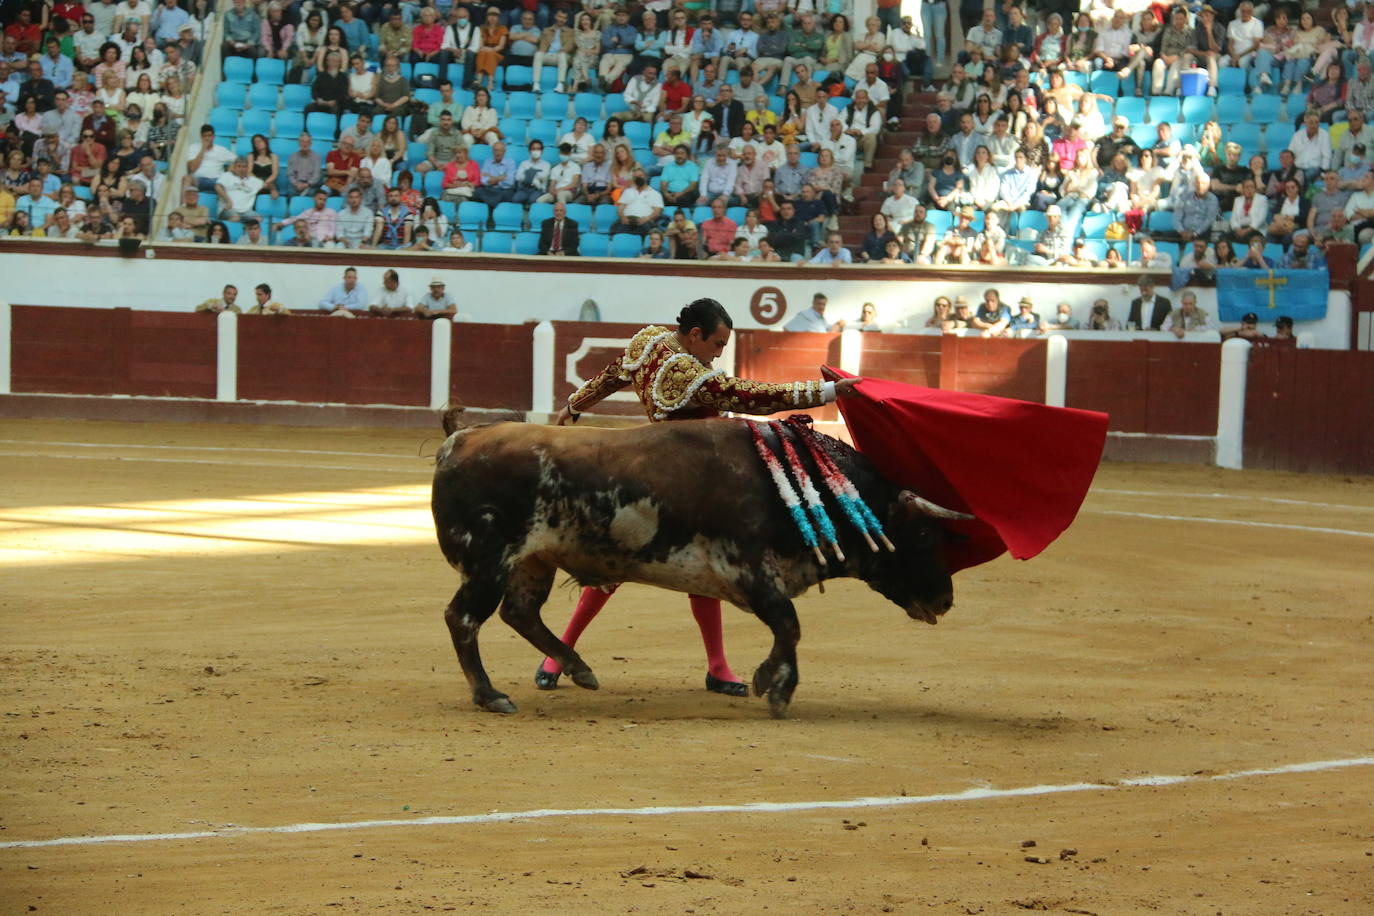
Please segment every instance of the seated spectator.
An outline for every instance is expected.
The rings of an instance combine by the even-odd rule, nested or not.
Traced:
[[[324,56],[324,67],[318,71],[312,87],[312,100],[306,107],[306,113],[321,112],[336,115],[342,114],[350,106],[349,85],[349,76],[342,71],[342,57],[339,51],[329,51]]]
[[[892,231],[889,219],[882,211],[872,215],[870,230],[865,237],[859,257],[862,262],[876,262],[882,260],[886,253],[888,242],[898,242],[896,234]],[[900,242],[898,248],[900,252]]]
[[[551,168],[548,184],[548,191],[537,200],[540,202],[570,202],[578,196],[581,188],[581,166],[574,160],[572,144],[564,143],[559,146],[559,162]]]
[[[1283,195],[1271,206],[1271,216],[1267,229],[1267,239],[1286,245],[1290,243],[1294,233],[1309,222],[1310,201],[1303,193],[1297,178],[1291,178],[1285,182]]]
[[[966,190],[966,179],[958,164],[958,156],[952,151],[948,151],[943,156],[940,167],[929,173],[927,180],[927,199],[935,209],[946,210],[953,210],[958,204]]]
[[[403,203],[400,188],[390,188],[387,193],[386,205],[376,215],[371,242],[372,247],[395,250],[409,245],[416,213]]]
[[[454,151],[454,159],[445,166],[442,185],[445,200],[460,201],[471,199],[481,182],[481,172],[477,163],[469,159],[466,147],[460,144]]]
[[[500,139],[502,135],[499,126],[499,115],[491,105],[490,91],[480,87],[475,91],[473,103],[463,112],[459,126],[469,147],[475,144],[491,144]]]
[[[229,284],[223,288],[221,297],[207,299],[195,307],[195,312],[221,312],[228,311],[240,314],[241,310],[236,303],[238,291],[236,286]]]
[[[232,151],[215,143],[215,129],[207,124],[200,129],[200,142],[191,146],[187,153],[187,167],[188,181],[192,182],[198,191],[215,192],[219,180],[227,168],[236,158]],[[111,126],[110,142],[108,146],[112,148],[114,144],[113,126]],[[95,140],[100,141],[99,131],[92,126],[92,132],[96,134]],[[95,111],[89,120],[96,117]]]
[[[1197,295],[1189,289],[1181,295],[1179,308],[1170,312],[1165,322],[1165,327],[1176,337],[1181,340],[1190,332],[1213,331],[1218,330],[1206,312],[1197,305]]]
[[[554,10],[554,20],[552,26],[542,30],[532,59],[533,83],[535,87],[541,86],[542,67],[551,62],[557,66],[557,82],[555,91],[560,93],[564,91],[571,55],[577,49],[575,35],[568,22],[568,11],[560,6]]]
[[[445,44],[447,30],[446,26],[438,21],[438,11],[433,7],[425,6],[420,9],[419,17],[420,21],[413,28],[411,36],[411,48],[409,59],[411,63],[431,63],[437,65],[440,73],[444,73],[450,63],[451,55]],[[533,28],[533,16],[531,15],[528,28]],[[522,17],[522,30],[527,28]],[[537,40],[538,30],[534,29],[534,34]]]
[[[966,330],[973,327],[974,316],[970,310],[970,306],[965,297],[957,296],[955,300],[953,316],[942,324],[942,329],[948,332],[960,330]]]
[[[876,305],[871,302],[864,302],[861,308],[861,315],[855,328],[861,332],[882,332],[882,327],[878,324],[877,310]]]
[[[692,206],[698,198],[701,173],[696,163],[689,158],[688,146],[679,144],[673,148],[672,156],[668,163],[664,165],[660,174],[660,190],[666,205],[682,207]],[[674,122],[679,119],[675,115]]]
[[[233,0],[232,6],[223,16],[224,40],[222,47],[222,55],[255,58],[261,56],[263,50],[261,42],[262,34],[262,21],[256,10],[248,6],[246,0]]]
[[[1172,311],[1172,303],[1165,296],[1155,293],[1155,279],[1147,274],[1140,277],[1137,283],[1140,295],[1131,300],[1127,321],[1128,328],[1132,330],[1161,330],[1166,319]],[[1145,316],[1148,312],[1148,324]]]
[[[436,275],[429,283],[428,292],[414,305],[414,314],[418,317],[424,319],[454,318],[457,314],[456,303],[447,293],[445,281]]]
[[[538,254],[557,256],[579,256],[580,228],[576,220],[566,217],[567,206],[565,202],[559,201],[554,204],[552,217],[544,220],[540,227]]]
[[[937,264],[966,264],[974,259],[978,232],[971,226],[975,213],[974,208],[966,205],[959,209],[956,221],[940,240],[935,249],[933,262]]]
[[[325,186],[333,194],[341,194],[358,178],[362,160],[360,153],[355,148],[351,137],[344,137],[339,142],[338,147],[326,155]]]
[[[607,158],[605,146],[596,142],[591,148],[589,159],[581,167],[581,189],[584,202],[592,206],[609,202],[611,189],[611,165]]]
[[[1305,230],[1300,230],[1293,235],[1291,246],[1279,263],[1280,269],[1325,269],[1327,265],[1326,259],[1321,249],[1312,244],[1312,234]]]
[[[354,317],[351,310],[362,310],[367,304],[367,291],[357,283],[357,273],[355,268],[350,267],[345,269],[341,283],[331,288],[319,302],[320,310],[342,317]]]
[[[463,233],[455,227],[451,232],[446,246],[443,250],[447,253],[456,254],[467,254],[474,253],[475,250],[471,242],[467,241]]]
[[[658,71],[656,65],[648,64],[642,71],[627,82],[623,95],[628,108],[612,115],[624,121],[634,120],[653,123],[662,103],[662,87],[658,80]]]
[[[783,260],[797,260],[805,255],[811,232],[806,220],[798,215],[796,204],[792,201],[784,199],[779,206],[777,218],[767,224],[769,230],[768,241]]]
[[[927,212],[924,205],[918,203],[911,221],[906,224],[898,235],[902,250],[910,259],[912,263],[927,265],[933,263],[935,247],[938,240],[934,224],[927,219]]]
[[[936,297],[932,305],[932,315],[925,321],[924,328],[941,329],[951,321],[953,309],[950,299],[946,296],[941,295]],[[968,307],[965,300],[965,307]]]
[[[652,228],[662,213],[664,202],[658,191],[648,185],[648,181],[641,170],[636,170],[632,186],[623,190],[616,204],[618,218],[612,229],[612,233],[629,232],[643,236]]]
[[[515,163],[506,155],[507,149],[504,141],[498,140],[491,145],[492,154],[481,166],[481,183],[474,193],[472,198],[493,208],[498,204],[509,201],[514,194],[515,180]]]
[[[983,337],[1006,336],[1007,329],[1012,319],[1011,310],[1001,301],[999,292],[995,289],[987,289],[983,295],[983,300],[976,312],[971,327],[981,331]]]
[[[1027,295],[1019,300],[1017,314],[1011,318],[1007,326],[1007,331],[1019,336],[1019,332],[1040,332],[1042,328],[1040,316],[1034,312],[1034,303]]]
[[[402,117],[412,109],[413,91],[410,82],[401,72],[399,58],[393,54],[383,55],[382,68],[376,79],[376,89],[373,103],[377,112],[383,117],[391,116]]]
[[[1189,241],[1196,236],[1209,234],[1219,211],[1219,204],[1215,195],[1210,192],[1210,179],[1205,175],[1197,175],[1193,183],[1193,193],[1184,196],[1174,211],[1173,224],[1175,230],[1184,241]]]
[[[727,202],[725,198],[719,197],[711,201],[710,207],[712,216],[700,224],[699,231],[709,255],[721,253],[729,249],[735,237],[738,225],[726,216]]]
[[[369,207],[363,205],[363,191],[356,186],[348,190],[345,197],[346,205],[336,216],[335,247],[355,249],[369,246],[373,236],[376,220],[376,212]]]
[[[1051,205],[1045,211],[1047,226],[1041,231],[1033,250],[1043,264],[1053,264],[1063,256],[1071,252],[1071,233],[1064,221],[1062,211],[1058,205]]]
[[[273,300],[271,287],[264,282],[256,286],[254,291],[256,303],[248,309],[247,315],[266,315],[287,316],[291,315],[290,310],[280,302]]]
[[[1233,235],[1240,241],[1245,241],[1257,233],[1262,235],[1267,229],[1269,208],[1267,198],[1258,193],[1254,180],[1247,175],[1242,181],[1240,187],[1240,194],[1236,197],[1231,214],[1230,224]]]
[[[250,218],[260,221],[262,217],[254,211],[257,196],[264,186],[263,181],[249,173],[249,165],[246,157],[236,157],[229,172],[223,173],[215,184],[215,191],[221,202],[219,216],[221,220],[238,221]]]
[[[727,143],[723,142],[716,146],[713,158],[705,164],[701,171],[701,176],[698,182],[698,194],[700,199],[713,200],[721,196],[729,201],[733,196],[737,178],[738,163],[729,157]]]
[[[1250,340],[1259,340],[1266,339],[1266,335],[1258,328],[1258,317],[1256,313],[1248,312],[1242,318],[1239,328],[1223,331],[1222,336],[1223,340],[1238,338]]]
[[[830,232],[826,239],[826,246],[819,251],[810,259],[810,263],[827,265],[838,264],[849,264],[853,262],[852,256],[849,250],[843,246],[843,236],[838,232]]]
[[[709,255],[707,260],[722,261],[735,261],[746,262],[752,259],[747,240],[739,238],[734,238],[726,250]]]
[[[1061,302],[1057,307],[1056,315],[1052,322],[1042,325],[1047,330],[1080,330],[1080,322],[1073,317],[1072,308],[1067,302]]]
[[[181,216],[184,228],[192,233],[192,241],[203,241],[210,223],[208,208],[200,205],[197,190],[193,187],[188,187],[183,192],[183,204],[172,212]]]
[[[1321,127],[1321,114],[1315,110],[1308,110],[1303,119],[1303,128],[1294,133],[1286,148],[1293,153],[1295,166],[1303,171],[1308,183],[1312,181],[1323,171],[1333,165],[1333,150],[1329,133]]]
[[[888,223],[894,234],[900,232],[913,217],[916,211],[917,203],[916,199],[906,193],[907,189],[906,182],[899,178],[892,182],[892,194],[881,204],[880,213],[886,217]]]
[[[289,237],[279,236],[278,244],[288,247],[306,248],[313,247],[310,226],[304,219],[298,218],[291,224],[292,232]]]
[[[158,241],[175,242],[190,242],[195,241],[195,236],[193,231],[185,226],[184,218],[180,212],[174,211],[168,215],[166,228],[158,236]]]
[[[825,312],[829,299],[822,293],[817,292],[813,296],[812,304],[810,308],[800,312],[786,324],[784,330],[792,332],[838,332],[844,330],[846,323],[844,319],[839,319],[833,322],[826,321]]]
[[[1294,327],[1294,322],[1292,318],[1287,316],[1280,316],[1276,319],[1275,326],[1275,339],[1280,340],[1295,340]]]
[[[887,265],[904,264],[908,264],[912,263],[911,259],[901,248],[901,244],[895,237],[887,241],[884,250],[884,256],[880,259],[872,263]]]
[[[1152,237],[1145,234],[1137,235],[1139,254],[1136,264],[1141,268],[1155,270],[1171,270],[1173,266],[1173,258],[1170,254],[1160,251]]]
[[[248,219],[243,221],[243,232],[235,244],[242,246],[265,246],[269,245],[268,235],[262,231],[261,223],[255,219]]]
[[[1106,299],[1096,299],[1092,305],[1089,318],[1082,328],[1086,330],[1121,331],[1122,327],[1119,321],[1111,317],[1108,303]]]
[[[384,272],[382,288],[375,293],[368,308],[371,313],[383,317],[409,317],[413,315],[413,305],[409,292],[401,287],[398,273],[392,268]]]

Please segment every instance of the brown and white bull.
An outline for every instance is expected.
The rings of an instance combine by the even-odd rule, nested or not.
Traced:
[[[783,716],[799,680],[795,651],[801,631],[792,599],[827,578],[859,577],[914,618],[934,624],[952,605],[952,583],[943,561],[944,534],[937,517],[958,517],[881,478],[864,457],[837,440],[826,440],[834,459],[884,525],[895,551],[872,552],[827,497],[846,561],[831,558],[824,567],[803,542],[757,454],[747,425],[738,421],[711,419],[649,425],[621,430],[502,423],[456,431],[439,448],[431,504],[440,547],[463,581],[444,615],[475,705],[494,712],[514,713],[515,705],[492,685],[479,656],[478,629],[500,606],[501,618],[540,651],[558,661],[575,685],[596,690],[598,681],[585,661],[551,632],[539,616],[559,568],[585,587],[635,582],[726,600],[758,616],[774,634],[773,649],[753,675],[753,692],[768,695],[772,714]]]

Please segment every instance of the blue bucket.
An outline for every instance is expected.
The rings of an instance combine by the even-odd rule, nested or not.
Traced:
[[[1197,68],[1192,68],[1181,71],[1179,83],[1180,95],[1185,97],[1206,95],[1209,88],[1209,75],[1207,69]]]

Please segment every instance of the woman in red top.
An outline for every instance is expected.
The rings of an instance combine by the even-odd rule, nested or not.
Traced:
[[[446,69],[450,59],[450,53],[442,48],[445,35],[445,26],[437,22],[437,11],[431,6],[424,6],[420,12],[420,22],[412,29],[412,48],[409,59],[413,63],[433,63],[439,66],[442,75]]]

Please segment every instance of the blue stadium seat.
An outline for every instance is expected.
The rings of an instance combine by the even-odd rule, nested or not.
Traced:
[[[1281,261],[1285,254],[1285,250],[1283,245],[1278,243],[1267,243],[1264,249],[1264,256],[1272,261],[1276,265]]]
[[[1190,96],[1182,99],[1180,117],[1184,122],[1196,124],[1204,124],[1212,118],[1214,104],[1212,99],[1206,96]]]
[[[1217,88],[1218,96],[1233,94],[1244,94],[1246,90],[1246,69],[1238,67],[1221,67],[1219,71]]]
[[[567,217],[575,221],[584,233],[591,229],[593,221],[593,211],[592,207],[586,204],[578,203],[571,203],[566,205],[566,211]]]
[[[619,217],[614,204],[600,204],[595,207],[592,219],[593,224],[589,227],[599,232],[608,233]]]
[[[520,232],[524,227],[524,209],[522,205],[514,202],[503,202],[497,204],[492,212],[494,227],[497,231],[510,232]]]
[[[423,192],[425,196],[439,198],[442,194],[443,172],[438,170],[431,170],[423,174]]]
[[[1137,97],[1129,96],[1116,99],[1113,115],[1127,118],[1134,126],[1145,122],[1146,108],[1145,99]]]
[[[838,111],[844,111],[849,105],[852,99],[848,96],[837,96],[831,99],[831,103]]]
[[[211,110],[208,123],[214,128],[217,135],[232,137],[237,135],[240,112],[236,109],[217,107]]]
[[[247,83],[231,81],[223,81],[216,88],[216,107],[242,110],[245,106],[246,96],[248,88]]]
[[[280,86],[274,84],[260,83],[254,83],[248,87],[248,104],[251,109],[261,110],[269,114],[278,108]]]
[[[632,150],[634,160],[647,170],[657,167],[658,159],[649,148],[637,148]]]
[[[785,96],[781,95],[772,95],[769,99],[769,109],[775,113],[781,115],[785,107],[786,101]]]
[[[650,144],[651,125],[641,121],[629,121],[623,124],[623,129],[626,136],[634,148],[647,148]]]
[[[508,142],[507,151],[507,155],[513,163],[517,165],[527,159],[529,154],[528,148],[522,144]]]
[[[1242,94],[1217,95],[1215,117],[1221,124],[1244,122],[1248,113],[1248,98]]]
[[[310,103],[312,96],[311,87],[306,85],[292,84],[282,86],[282,108],[287,111],[298,112],[304,112],[305,107]]]
[[[504,135],[503,139],[510,145],[524,145],[527,140],[527,121],[506,118],[501,121],[501,127]]]
[[[230,56],[223,60],[224,80],[246,84],[253,81],[254,62],[252,58]]]
[[[437,89],[420,88],[413,91],[415,100],[422,103],[427,106],[441,100],[443,94]]]
[[[1091,239],[1104,239],[1107,227],[1115,220],[1115,213],[1087,213],[1082,218],[1080,225],[1081,236]]]
[[[1272,123],[1266,128],[1264,136],[1264,147],[1266,151],[1278,151],[1286,148],[1297,130],[1291,123],[1279,122]]]
[[[441,75],[439,65],[433,63],[423,62],[414,64],[412,71],[412,79],[424,76],[429,76],[433,78],[437,84]]]
[[[299,149],[297,137],[269,138],[269,147],[274,154],[278,156],[282,164],[280,171],[284,176],[286,171],[285,166],[287,158]]]
[[[254,69],[255,73],[255,82],[280,86],[285,82],[286,68],[286,62],[282,59],[267,57],[257,59]]]
[[[451,225],[455,223],[457,211],[456,203],[452,201],[442,199],[438,201],[441,212]]]
[[[1105,259],[1108,246],[1106,241],[1101,239],[1086,239],[1083,249],[1083,255],[1096,261],[1104,260]]]
[[[1145,124],[1134,121],[1128,132],[1137,145],[1143,148],[1153,148],[1158,141],[1157,126],[1153,124]]]
[[[1043,211],[1035,210],[1026,210],[1021,214],[1018,224],[1018,231],[1025,235],[1031,232],[1037,234],[1047,227],[1047,219]],[[941,231],[948,228],[950,217],[946,211],[928,211],[927,216],[929,220],[936,213],[946,213],[946,225]]]
[[[1161,122],[1176,122],[1180,120],[1180,104],[1179,99],[1173,97],[1155,96],[1149,100],[1149,119],[1151,123],[1157,124]]]
[[[483,253],[500,254],[512,254],[514,249],[514,236],[509,232],[490,231],[483,233],[480,249]]]
[[[1101,70],[1093,73],[1089,80],[1089,86],[1092,92],[1115,97],[1120,94],[1121,81],[1114,71]]]
[[[264,193],[257,196],[255,203],[256,212],[274,222],[283,218],[286,214],[287,199],[283,197],[274,198],[269,194]]]
[[[815,169],[818,165],[818,153],[809,151],[800,153],[800,167],[808,169]]]
[[[530,91],[533,87],[533,72],[531,67],[520,65],[513,65],[505,67],[505,72],[503,85],[509,92],[522,91]]]
[[[1172,121],[1172,135],[1179,143],[1184,145],[1192,143],[1196,143],[1199,137],[1201,125]]]
[[[578,92],[573,101],[575,115],[593,120],[601,117],[602,96],[588,92]]]
[[[520,255],[537,255],[539,244],[539,232],[535,231],[529,231],[520,233],[515,236],[514,247],[514,253]]]
[[[217,194],[213,192],[200,192],[198,195],[198,202],[200,206],[204,207],[208,210],[210,218],[213,219],[217,217],[219,202]]]
[[[1260,94],[1250,96],[1250,122],[1262,125],[1272,125],[1280,120],[1280,111],[1283,105],[1283,100],[1279,95]]]
[[[233,150],[236,156],[247,156],[251,151],[251,144],[252,138],[246,134],[237,138],[234,143]]]
[[[585,233],[580,237],[579,246],[581,255],[587,257],[607,257],[609,248],[609,237],[603,234],[593,233]]]
[[[278,111],[273,118],[273,132],[276,137],[295,140],[304,130],[304,114],[296,111]]]
[[[1066,84],[1076,85],[1085,90],[1089,88],[1088,77],[1083,73],[1073,70],[1068,70],[1063,73]]]
[[[1277,169],[1281,167],[1280,154],[1283,148],[1277,147],[1271,148],[1266,152],[1266,160],[1267,168],[1271,170]]]
[[[616,258],[636,258],[643,249],[643,240],[639,235],[632,233],[619,233],[610,238],[609,256]]]
[[[609,93],[604,97],[605,110],[608,115],[614,114],[626,110],[628,106],[625,101],[623,93]]]
[[[558,76],[556,67],[550,67],[546,66],[541,70],[540,77],[540,84],[534,87],[535,91],[543,93],[552,92],[556,87],[558,83]]]
[[[698,205],[691,211],[690,219],[699,225],[703,222],[712,218],[712,213],[709,205]]]
[[[555,122],[545,119],[535,119],[526,123],[526,136],[527,142],[537,139],[544,143],[547,148],[552,148],[557,142],[559,136],[558,131],[558,126]]]
[[[731,207],[727,209],[726,216],[740,226],[744,224],[747,213],[747,207]]]
[[[1152,211],[1149,216],[1147,227],[1150,233],[1174,234],[1173,215],[1171,211]]]
[[[240,122],[240,132],[247,135],[261,134],[270,136],[273,122],[271,111],[254,108],[244,112]]]
[[[313,198],[309,196],[295,196],[290,198],[287,211],[290,217],[294,218],[309,209],[313,206]]]
[[[93,194],[89,186],[85,185],[75,185],[73,189],[75,196],[80,200],[88,202],[93,199]]]
[[[480,166],[491,158],[492,153],[490,145],[484,144],[473,144],[469,149],[469,158]]]
[[[546,92],[540,96],[539,114],[541,118],[556,120],[560,120],[568,116],[571,99],[566,93]],[[549,72],[546,67],[545,73]]]
[[[543,221],[553,217],[553,203],[534,203],[530,205],[528,215],[531,228],[537,231],[542,225]]]
[[[406,160],[408,164],[412,166],[421,161],[426,157],[427,150],[424,144],[413,141],[408,144]]]
[[[313,139],[332,143],[335,137],[337,125],[337,119],[334,114],[326,112],[311,112],[306,117],[305,128]]]
[[[459,204],[458,213],[458,219],[459,227],[466,231],[485,229],[489,218],[489,209],[486,204],[473,201],[464,201]]]
[[[341,133],[356,125],[359,119],[359,114],[352,112],[347,112],[340,115],[339,119],[338,128]],[[380,126],[380,121],[377,125]]]
[[[399,67],[399,71],[404,78],[409,82],[412,78],[414,65],[407,61],[401,61]]]

